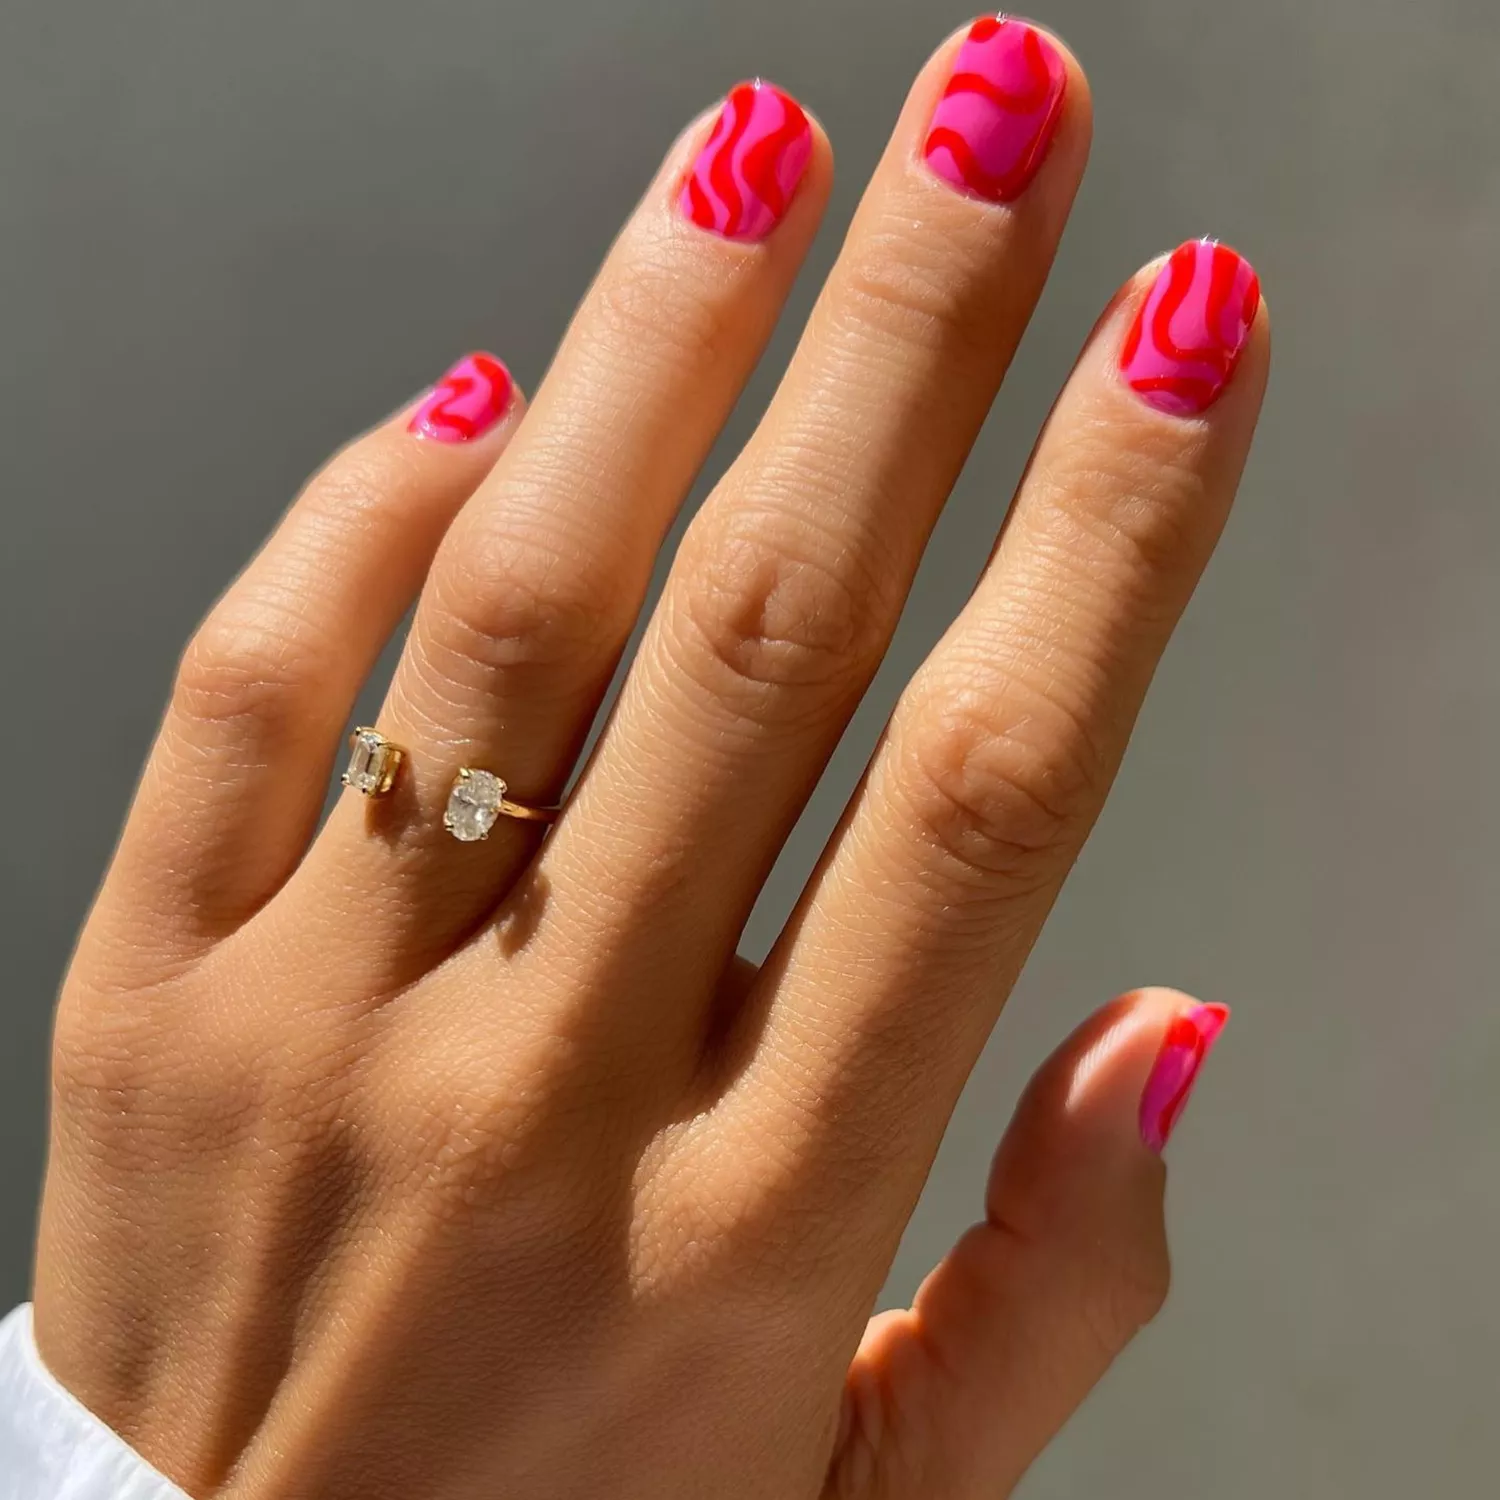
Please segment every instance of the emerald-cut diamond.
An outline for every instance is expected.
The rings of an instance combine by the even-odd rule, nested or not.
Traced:
[[[444,825],[455,838],[465,843],[486,839],[497,820],[506,791],[506,783],[490,772],[466,768],[460,771],[452,787],[444,815]]]
[[[372,728],[355,729],[350,738],[351,756],[342,778],[343,784],[367,796],[382,796],[391,789],[402,758],[402,752]]]

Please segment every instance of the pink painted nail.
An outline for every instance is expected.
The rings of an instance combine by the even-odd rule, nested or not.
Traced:
[[[1140,1133],[1147,1146],[1158,1153],[1163,1151],[1190,1096],[1200,1070],[1230,1017],[1229,1007],[1219,1004],[1197,1004],[1175,1019],[1167,1031],[1141,1097],[1139,1116]]]
[[[1194,416],[1206,411],[1220,396],[1233,374],[1260,306],[1259,281],[1250,263],[1230,248],[1206,239],[1183,244],[1163,267],[1141,307],[1121,353],[1121,369],[1128,383],[1150,406],[1173,415]]]
[[[514,395],[514,383],[505,365],[494,356],[480,352],[465,356],[448,371],[418,407],[408,426],[408,431],[421,438],[446,443],[464,443],[475,439],[494,426],[509,411]]]
[[[812,132],[804,111],[789,95],[760,79],[738,85],[729,94],[712,133],[683,185],[680,197],[681,212],[694,223],[729,239],[757,240],[766,236],[781,221],[811,158]]]
[[[991,16],[975,21],[957,56],[954,69],[934,115],[924,149],[925,160],[936,175],[963,191],[994,202],[1009,202],[1020,196],[1040,168],[1062,113],[1068,72],[1061,54],[1041,32],[1019,20]]]

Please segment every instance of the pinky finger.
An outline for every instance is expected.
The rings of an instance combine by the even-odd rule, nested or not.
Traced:
[[[91,926],[90,938],[131,935],[116,946],[154,967],[190,961],[242,923],[278,889],[305,850],[324,801],[334,757],[359,688],[417,592],[450,521],[503,449],[521,414],[522,403],[505,366],[488,354],[461,359],[430,391],[340,452],[308,484],[264,547],[211,611],[182,657],[170,702]]]
[[[985,1221],[967,1232],[923,1284],[912,1307],[873,1319],[850,1370],[843,1421],[826,1500],[992,1500],[1006,1495],[1167,1295],[1169,1263],[1163,1212],[1165,1172],[1159,1156],[1229,1012],[1167,989],[1128,995],[1093,1015],[1046,1063],[1033,1080],[997,1153],[987,1195]]]

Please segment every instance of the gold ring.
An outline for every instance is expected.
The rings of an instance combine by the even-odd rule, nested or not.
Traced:
[[[443,817],[444,827],[460,842],[480,841],[487,838],[496,821],[502,816],[525,821],[551,823],[561,810],[558,806],[535,806],[513,801],[506,796],[507,786],[503,779],[488,771],[465,767],[459,771],[453,783]]]
[[[357,727],[348,739],[351,753],[347,768],[341,778],[343,785],[353,789],[368,797],[382,797],[390,792],[405,759],[405,751],[371,727]]]

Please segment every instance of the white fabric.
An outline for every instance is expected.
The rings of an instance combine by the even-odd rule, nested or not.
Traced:
[[[67,1392],[43,1366],[33,1339],[30,1305],[22,1305],[0,1323],[0,1500],[188,1500],[184,1492],[160,1474]]]

